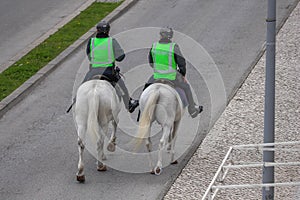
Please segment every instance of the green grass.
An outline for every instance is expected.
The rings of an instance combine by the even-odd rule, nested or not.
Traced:
[[[27,80],[35,74],[39,70],[46,65],[68,47],[94,26],[102,19],[122,3],[122,1],[118,3],[106,3],[94,2],[93,4],[63,27],[35,48],[22,58],[0,74],[0,101],[6,97],[10,94]]]

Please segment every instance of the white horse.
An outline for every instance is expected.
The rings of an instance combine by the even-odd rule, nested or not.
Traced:
[[[86,135],[90,134],[91,138],[96,142],[97,146],[97,171],[106,171],[106,167],[101,161],[106,159],[103,149],[104,145],[104,137],[108,134],[108,130],[109,122],[112,122],[113,128],[109,143],[107,149],[110,151],[115,151],[115,143],[116,135],[115,137],[117,126],[119,121],[118,116],[121,108],[120,99],[117,95],[116,91],[113,87],[108,81],[102,80],[91,80],[82,84],[78,89],[76,97],[75,114],[75,122],[77,127],[78,137],[79,160],[78,164],[77,181],[84,182],[85,178],[83,170],[84,169],[83,158],[83,152],[85,147],[85,143]]]
[[[144,138],[146,141],[146,146],[149,153],[149,162],[151,170],[151,173],[160,174],[162,170],[162,153],[163,149],[167,147],[171,152],[171,164],[175,164],[178,162],[174,158],[174,147],[176,139],[176,136],[180,122],[185,110],[181,101],[180,97],[175,89],[170,86],[166,84],[158,83],[154,83],[144,90],[140,98],[141,117],[139,122],[139,126],[137,138],[138,142],[136,147],[138,148],[143,140]],[[150,154],[152,150],[152,145],[150,139],[151,126],[154,121],[156,121],[161,125],[162,129],[162,136],[159,142],[158,160],[156,165],[154,169],[153,167],[152,160]]]

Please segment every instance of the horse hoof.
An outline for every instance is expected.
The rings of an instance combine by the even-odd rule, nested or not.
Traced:
[[[85,181],[85,175],[77,175],[77,181],[80,183],[84,183]]]
[[[160,167],[156,167],[154,171],[155,175],[160,175],[162,171],[162,168]]]
[[[101,165],[97,167],[97,170],[100,171],[107,171],[107,169],[106,165]]]
[[[150,174],[155,174],[154,169],[150,171]]]
[[[111,143],[109,143],[107,147],[107,150],[111,152],[114,152],[115,150],[115,144]]]
[[[178,161],[176,160],[170,163],[173,164],[171,165],[178,164]]]

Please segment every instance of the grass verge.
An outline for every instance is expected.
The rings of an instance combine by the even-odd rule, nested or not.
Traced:
[[[67,24],[61,28],[47,39],[15,63],[0,74],[0,101],[6,97],[23,84],[27,80],[35,74],[43,67],[56,57],[84,34],[97,24],[98,22],[120,5],[123,1],[116,3],[105,3],[95,2],[84,11],[83,11],[77,16]]]

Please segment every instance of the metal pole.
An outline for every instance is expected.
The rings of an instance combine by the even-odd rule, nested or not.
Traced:
[[[264,126],[264,143],[274,143],[274,134],[275,102],[275,57],[276,25],[276,0],[268,0],[268,13],[266,23],[267,21],[267,32],[266,55],[266,68],[265,91],[265,105]],[[274,166],[269,167],[263,167],[263,183],[274,183]],[[271,187],[263,188],[262,191],[262,200],[274,200],[274,188],[272,185]],[[263,151],[263,162],[274,162],[274,151]]]

